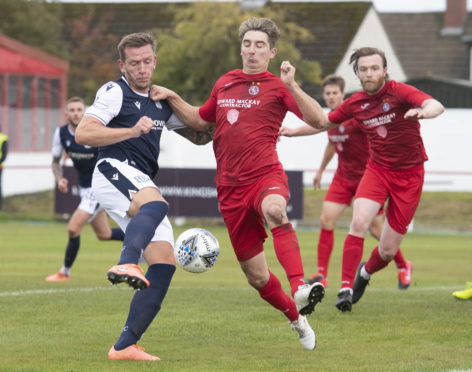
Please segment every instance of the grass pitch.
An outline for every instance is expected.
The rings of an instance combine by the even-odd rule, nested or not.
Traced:
[[[411,287],[405,291],[398,291],[396,271],[394,263],[374,276],[362,300],[354,306],[352,313],[340,313],[334,305],[340,281],[341,253],[346,231],[337,231],[329,275],[330,285],[323,300],[309,320],[317,335],[316,351],[304,351],[298,341],[296,331],[291,332],[285,317],[260,299],[256,291],[249,287],[237,263],[224,228],[219,226],[208,227],[220,240],[221,252],[216,266],[207,273],[191,274],[178,268],[160,313],[139,344],[161,358],[160,362],[107,361],[107,353],[118,337],[125,320],[133,291],[122,285],[111,287],[105,278],[105,271],[117,261],[120,251],[119,242],[98,242],[88,225],[81,236],[81,249],[72,271],[72,280],[67,283],[46,283],[43,278],[59,269],[62,263],[67,236],[67,225],[63,223],[34,223],[1,221],[0,226],[0,256],[2,267],[0,274],[0,371],[257,371],[443,371],[472,369],[472,300],[458,301],[450,294],[472,279],[472,238],[466,235],[428,235],[409,233],[402,246],[405,257],[414,264]],[[315,263],[315,245],[319,233],[314,231],[297,231],[307,276],[313,272]],[[288,291],[288,284],[273,252],[272,241],[268,239],[265,246],[269,265]],[[367,237],[364,254],[365,260],[376,243]],[[175,228],[175,237],[184,230]]]

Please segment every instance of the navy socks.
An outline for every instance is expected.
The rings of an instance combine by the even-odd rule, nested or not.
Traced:
[[[136,344],[153,320],[159,311],[163,300],[166,294],[176,268],[175,266],[167,264],[154,264],[149,267],[145,276],[149,280],[150,285],[147,289],[136,292],[131,302],[128,317],[125,325],[120,337],[115,345],[115,350],[121,350],[131,345]]]
[[[67,268],[71,268],[76,258],[80,245],[80,235],[74,238],[70,237],[69,240],[68,245],[67,245],[65,254],[64,265]]]
[[[167,203],[159,201],[152,201],[141,206],[139,212],[133,217],[131,219],[126,229],[123,243],[123,247],[120,259],[118,264],[137,264],[143,250],[147,247],[155,233],[157,227],[167,214],[168,208]]]
[[[118,240],[123,241],[124,239],[124,232],[120,229],[122,228],[112,228],[111,231],[111,235],[110,240]]]

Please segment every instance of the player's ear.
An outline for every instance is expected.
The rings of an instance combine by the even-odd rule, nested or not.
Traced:
[[[269,58],[273,59],[276,55],[277,54],[277,50],[276,48],[272,48],[271,51],[271,57]]]
[[[119,58],[117,62],[121,72],[124,74],[125,70],[124,72],[124,62],[120,59]]]

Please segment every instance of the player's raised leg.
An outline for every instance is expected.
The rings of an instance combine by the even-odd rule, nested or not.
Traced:
[[[274,249],[279,262],[284,269],[291,288],[291,293],[294,299],[300,314],[305,315],[311,314],[314,310],[317,303],[321,301],[324,295],[324,286],[320,283],[305,284],[304,274],[299,245],[293,226],[289,222],[286,213],[286,200],[282,195],[276,194],[269,194],[264,197],[261,205],[261,209],[265,219],[272,232],[274,244]],[[273,182],[279,189],[283,190],[283,185]]]

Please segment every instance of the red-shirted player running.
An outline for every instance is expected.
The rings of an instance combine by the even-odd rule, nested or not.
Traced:
[[[420,199],[424,177],[424,162],[427,158],[421,137],[419,119],[434,118],[444,111],[443,105],[435,99],[411,86],[388,79],[385,53],[376,48],[364,47],[356,50],[351,56],[350,62],[361,83],[363,90],[349,97],[335,110],[326,115],[321,115],[313,126],[319,128],[324,127],[329,128],[353,118],[360,122],[361,126],[369,141],[371,155],[355,196],[353,216],[349,233],[344,244],[341,288],[336,305],[340,311],[350,311],[353,303],[357,303],[363,294],[372,274],[387,266],[394,257],[412,219]],[[360,263],[356,271],[357,264],[361,261],[365,235],[372,221],[387,198],[386,219],[378,247],[373,250],[370,257],[366,263]]]
[[[328,143],[319,168],[313,180],[314,189],[320,188],[322,175],[331,159],[337,154],[338,158],[338,166],[324,199],[320,221],[321,226],[317,249],[318,272],[312,276],[308,282],[320,281],[326,288],[328,284],[328,266],[334,243],[334,229],[343,212],[351,203],[363,174],[369,157],[369,147],[367,139],[360,126],[354,119],[351,119],[328,131]],[[335,75],[327,75],[322,83],[323,91],[323,97],[330,110],[334,110],[343,102],[345,94],[344,90],[345,82],[341,76]],[[411,263],[405,260],[399,248],[394,258],[398,271],[398,289],[407,289],[410,283],[412,267]],[[287,137],[317,134],[323,131],[307,125],[302,125],[295,128],[282,126],[279,133]],[[379,241],[383,225],[383,208],[381,208],[369,227],[370,234]]]
[[[262,298],[285,315],[298,333],[300,341],[305,349],[314,349],[316,341],[314,333],[304,316],[313,312],[315,305],[324,297],[324,288],[321,283],[305,284],[302,261],[295,231],[287,219],[286,209],[289,193],[286,175],[278,159],[276,148],[279,129],[287,111],[291,111],[308,123],[322,114],[322,109],[294,81],[295,69],[287,60],[281,64],[281,79],[267,71],[269,63],[276,53],[275,43],[280,33],[274,22],[268,19],[251,18],[241,24],[240,31],[243,70],[233,70],[222,76],[216,83],[209,98],[202,107],[196,108],[183,101],[177,94],[162,87],[154,87],[151,96],[157,99],[167,99],[177,116],[190,127],[201,130],[216,123],[213,140],[213,146],[217,164],[216,181],[220,211],[225,221],[236,256],[249,282],[259,293]],[[290,283],[293,300],[283,291],[280,281],[268,268],[263,249],[263,243],[267,236],[265,230],[264,219],[272,232],[276,256],[283,267]]]

